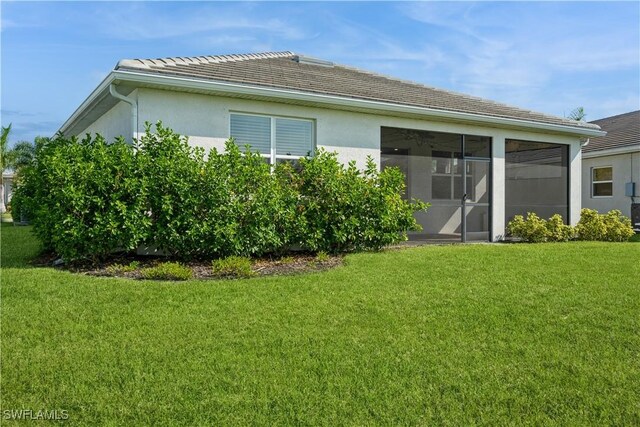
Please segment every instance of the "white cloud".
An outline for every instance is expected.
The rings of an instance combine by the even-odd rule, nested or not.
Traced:
[[[269,34],[288,40],[297,40],[305,37],[305,31],[279,18],[271,18],[250,13],[251,5],[242,4],[232,9],[225,8],[221,3],[184,9],[182,13],[168,14],[156,9],[155,5],[147,3],[137,3],[125,8],[114,8],[100,12],[100,17],[106,21],[106,30],[111,37],[128,40],[149,40],[193,36],[203,33],[211,33],[229,37],[241,37],[247,34]]]
[[[432,41],[442,50],[449,53],[441,58],[439,71],[448,74],[452,86],[477,96],[506,100],[512,104],[532,106],[538,104],[541,97],[549,97],[551,87],[566,76],[583,76],[593,72],[632,70],[640,65],[640,36],[638,28],[627,28],[602,16],[585,16],[578,13],[570,15],[560,10],[563,4],[547,3],[541,4],[503,3],[498,7],[492,3],[432,3],[407,4],[400,7],[407,17],[425,25],[425,30],[437,35],[441,33],[447,35]],[[629,107],[638,102],[638,95],[633,95],[625,103],[614,106],[610,109]],[[552,105],[552,100],[546,99],[546,105]],[[585,88],[585,95],[590,88]]]

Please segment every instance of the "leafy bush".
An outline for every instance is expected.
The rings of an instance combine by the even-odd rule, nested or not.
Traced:
[[[581,213],[581,217],[576,227],[579,240],[604,240],[606,229],[603,216],[599,214],[596,210],[588,209],[582,209]]]
[[[250,277],[256,275],[252,268],[251,260],[249,258],[236,256],[232,256],[226,258],[214,260],[212,263],[212,269],[214,274],[226,277]]]
[[[627,241],[634,233],[630,219],[622,214],[619,210],[613,210],[605,214],[599,214],[596,210],[588,209],[581,209],[581,217],[576,227],[577,236],[581,240],[595,240],[616,242]]]
[[[610,210],[605,216],[605,223],[607,226],[606,241],[619,242],[628,241],[634,234],[632,223],[630,218],[624,215],[618,210]]]
[[[320,263],[323,263],[328,261],[330,257],[329,256],[326,252],[322,251],[321,251],[316,254],[316,261]]]
[[[369,157],[364,171],[360,171],[352,161],[346,167],[338,161],[336,153],[330,153],[320,149],[314,157],[300,159],[300,170],[297,175],[290,170],[288,174],[279,174],[294,177],[285,185],[296,190],[298,197],[297,213],[300,217],[299,222],[293,229],[303,230],[294,243],[312,251],[340,252],[369,249],[379,249],[387,245],[406,239],[406,230],[419,230],[420,227],[413,215],[415,211],[427,209],[429,205],[421,201],[415,200],[408,202],[401,198],[405,189],[404,177],[398,168],[387,168],[380,172],[373,160]]]
[[[507,230],[510,235],[521,238],[525,242],[567,241],[573,239],[618,242],[627,241],[634,234],[630,219],[622,214],[619,210],[613,210],[605,214],[599,214],[596,210],[582,209],[580,219],[576,227],[564,224],[562,217],[557,214],[546,220],[540,218],[534,213],[528,213],[526,220],[520,215],[516,215],[513,220],[508,223]]]
[[[291,189],[283,188],[284,183],[272,174],[270,167],[257,152],[246,151],[242,153],[232,139],[226,142],[224,154],[212,149],[205,160],[204,149],[188,146],[187,139],[158,123],[155,134],[148,128],[139,145],[140,173],[149,189],[148,201],[152,222],[146,243],[160,248],[171,255],[187,258],[225,257],[230,255],[251,256],[283,250],[293,240],[296,230],[292,225],[296,220]]]
[[[144,268],[141,272],[143,278],[155,280],[188,280],[192,278],[192,270],[188,267],[176,262],[164,262],[152,267]]]
[[[150,218],[143,213],[147,210],[145,188],[138,173],[134,148],[120,138],[108,144],[100,135],[93,139],[88,135],[82,140],[64,138],[59,136],[36,146],[35,161],[22,169],[22,176],[13,197],[15,219],[19,221],[21,216],[26,215],[34,227],[34,231],[47,249],[51,249],[67,260],[83,258],[101,258],[117,250],[134,250],[148,233]]]
[[[112,264],[106,268],[106,272],[111,275],[115,275],[134,271],[138,269],[141,264],[137,261],[131,261],[128,265],[120,264]]]
[[[528,211],[526,221],[522,215],[517,215],[508,223],[507,228],[508,233],[512,236],[520,238],[524,241],[533,243],[546,242],[549,238],[549,231],[547,227],[547,222],[539,217],[534,213]]]
[[[292,264],[296,262],[296,258],[292,256],[286,256],[282,257],[278,260],[280,264],[289,265],[287,264]]]
[[[565,224],[561,215],[556,214],[547,220],[542,219],[532,212],[528,212],[526,220],[522,215],[516,215],[513,220],[508,223],[507,228],[507,232],[512,236],[520,238],[525,242],[537,243],[542,242],[561,242],[573,239],[575,235],[575,231],[573,227]]]
[[[184,259],[238,256],[258,256],[268,253],[283,253],[293,247],[314,251],[336,252],[379,248],[406,238],[407,230],[420,228],[412,215],[414,211],[426,209],[428,205],[419,201],[408,202],[402,199],[405,178],[397,168],[380,171],[370,158],[364,171],[358,170],[353,162],[346,167],[338,161],[336,155],[321,150],[316,157],[301,159],[296,169],[286,162],[272,169],[257,152],[241,151],[231,139],[226,142],[224,153],[213,150],[206,154],[202,148],[189,146],[187,139],[166,128],[159,121],[153,133],[148,123],[144,135],[132,145],[120,138],[109,145],[101,136],[65,139],[61,135],[36,145],[35,160],[25,168],[14,198],[14,211],[27,214],[44,246],[67,260],[104,258],[115,251],[130,251],[142,245],[157,248],[171,256]]]
[[[574,238],[576,233],[575,228],[569,225],[565,224],[563,219],[561,215],[555,214],[546,222],[547,234],[547,240],[554,242],[563,242],[571,240]]]

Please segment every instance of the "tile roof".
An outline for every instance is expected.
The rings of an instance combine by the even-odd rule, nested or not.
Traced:
[[[593,121],[591,123],[599,125],[602,129],[607,132],[607,135],[602,137],[591,137],[588,145],[583,148],[583,152],[591,152],[616,148],[628,147],[637,145],[640,151],[640,110],[631,112]]]
[[[152,59],[125,59],[118,63],[115,70],[142,72],[155,75],[185,77],[299,91],[301,92],[375,101],[449,111],[567,126],[582,129],[598,129],[595,125],[527,110],[476,97],[431,87],[421,84],[308,57],[286,51],[265,53]]]

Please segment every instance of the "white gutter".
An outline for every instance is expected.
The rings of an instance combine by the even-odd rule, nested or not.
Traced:
[[[543,130],[568,133],[587,136],[603,136],[607,133],[596,129],[578,128],[570,126],[535,122],[519,119],[496,117],[464,112],[446,111],[423,107],[394,104],[386,102],[357,99],[332,95],[319,94],[276,88],[271,88],[232,83],[171,76],[161,76],[129,71],[121,71],[117,70],[113,72],[119,79],[141,83],[164,85],[170,84],[175,87],[194,89],[213,90],[224,93],[235,94],[254,95],[270,97],[278,96],[288,99],[311,102],[318,102],[326,104],[378,110],[417,114],[450,119],[462,119],[470,121],[501,125],[521,126]]]
[[[206,80],[183,77],[155,75],[141,72],[114,70],[105,79],[91,94],[62,126],[59,131],[64,131],[74,123],[82,114],[84,110],[106,87],[116,80],[127,82],[209,91],[232,95],[237,94],[272,98],[276,97],[300,101],[329,105],[409,114],[413,114],[438,118],[468,121],[493,125],[514,126],[582,136],[605,136],[606,132],[591,128],[582,128],[564,125],[535,122],[520,119],[497,117],[471,113],[440,110],[424,107],[395,104],[386,102],[351,98],[332,95],[318,94],[278,88],[261,87],[235,83]]]
[[[109,86],[109,91],[112,96],[125,102],[131,104],[132,114],[132,118],[131,122],[132,126],[132,142],[136,140],[137,136],[138,124],[138,112],[137,103],[136,99],[129,97],[123,95],[116,91],[116,85],[112,83]]]
[[[582,158],[591,158],[616,155],[631,153],[640,153],[640,144],[630,146],[613,148],[588,152],[582,154]]]

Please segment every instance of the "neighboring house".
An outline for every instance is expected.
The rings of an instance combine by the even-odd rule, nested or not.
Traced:
[[[341,161],[355,161],[361,167],[370,155],[381,167],[398,166],[406,173],[407,195],[432,203],[428,212],[416,215],[424,231],[411,234],[411,239],[500,240],[505,232],[505,224],[516,214],[535,212],[544,217],[559,213],[569,222],[577,223],[581,206],[581,144],[591,137],[605,135],[597,125],[565,119],[431,87],[288,52],[155,59],[122,60],[59,129],[65,136],[97,132],[109,139],[119,135],[134,139],[144,131],[144,123],[160,121],[189,138],[191,145],[220,148],[231,135],[241,145],[250,144],[272,163],[296,159],[321,147],[336,152]]]
[[[11,200],[12,195],[13,191],[13,183],[15,176],[13,172],[3,172],[2,177],[2,181],[0,191],[0,213],[4,213],[7,211],[7,207]]]
[[[634,224],[640,223],[640,110],[590,122],[599,126],[607,132],[606,136],[590,138],[589,144],[583,147],[583,176],[582,203],[583,207],[597,210],[603,213],[617,208],[625,215],[631,217]]]

